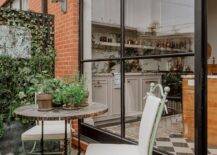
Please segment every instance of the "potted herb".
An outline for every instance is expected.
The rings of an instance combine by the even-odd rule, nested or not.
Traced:
[[[52,102],[52,97],[55,91],[61,87],[63,85],[61,81],[56,79],[47,79],[42,82],[37,83],[37,81],[34,86],[29,88],[29,92],[30,91],[35,93],[35,100],[38,105],[38,110],[45,111],[51,110],[53,109]]]
[[[66,98],[65,102],[63,106],[64,109],[75,109],[85,106],[87,106],[87,104],[86,100],[88,96],[88,94],[85,88],[82,84],[76,83],[71,83],[73,84],[68,84],[64,89],[62,92],[62,94],[64,94]]]
[[[67,98],[65,92],[66,92],[65,89],[67,87],[64,86],[62,87],[61,87],[55,91],[52,95],[53,99],[53,106],[56,107],[61,107],[68,102],[69,99]]]

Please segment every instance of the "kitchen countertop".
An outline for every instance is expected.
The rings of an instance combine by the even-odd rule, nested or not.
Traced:
[[[133,76],[142,76],[140,75],[144,76],[157,75],[162,75],[162,73],[147,73],[143,72],[145,73],[125,73],[125,76],[130,76],[128,75]],[[93,74],[93,76],[114,76],[114,74],[112,73],[99,73],[97,74]]]
[[[181,77],[185,79],[193,79],[194,77],[194,75],[182,75]],[[208,79],[217,79],[217,75],[207,75]]]

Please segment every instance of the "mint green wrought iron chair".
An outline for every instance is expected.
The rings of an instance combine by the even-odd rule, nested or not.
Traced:
[[[165,87],[164,90],[160,84],[155,85],[154,83],[151,83],[150,87],[150,91],[147,94],[145,98],[146,102],[145,107],[143,111],[141,122],[140,124],[139,139],[138,145],[115,144],[90,144],[87,149],[86,154],[87,155],[152,155],[156,135],[158,126],[164,109],[165,109],[167,113],[166,100],[167,102],[166,98],[170,89],[169,87]],[[155,96],[154,93],[157,88],[159,88],[160,92],[161,98]]]

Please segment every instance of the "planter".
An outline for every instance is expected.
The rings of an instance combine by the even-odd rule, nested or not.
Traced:
[[[49,94],[38,94],[37,96],[36,94],[36,99],[38,106],[38,110],[41,111],[48,111],[53,109],[52,106],[52,96]]]

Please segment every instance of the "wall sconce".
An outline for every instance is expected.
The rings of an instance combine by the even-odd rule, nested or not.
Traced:
[[[67,6],[68,2],[67,4],[68,0],[52,0],[52,3],[58,3],[59,2],[60,3],[60,7],[62,12],[65,13],[67,12]]]

